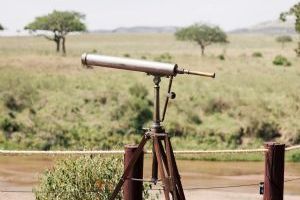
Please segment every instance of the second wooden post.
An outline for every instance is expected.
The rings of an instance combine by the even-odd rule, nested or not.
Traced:
[[[265,149],[266,147],[267,151],[265,154],[265,168],[264,189],[264,194],[263,199],[266,200],[283,200],[284,186],[284,166],[285,148],[285,144],[280,144],[272,142],[265,144]]]

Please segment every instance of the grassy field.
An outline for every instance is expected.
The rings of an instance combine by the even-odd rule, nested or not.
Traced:
[[[165,126],[173,137],[175,149],[241,148],[261,146],[264,141],[275,140],[291,145],[300,143],[300,80],[300,63],[293,50],[296,44],[289,44],[282,50],[280,44],[275,41],[275,37],[258,35],[229,35],[230,45],[215,45],[208,47],[205,57],[201,57],[200,49],[196,44],[176,41],[172,34],[104,34],[100,35],[86,34],[85,35],[69,36],[67,40],[68,55],[64,57],[54,52],[54,43],[38,37],[0,37],[0,149],[119,149],[125,144],[139,141],[142,127],[151,125],[152,105],[152,78],[144,74],[101,68],[90,70],[82,68],[79,56],[84,52],[94,52],[103,54],[177,63],[181,66],[202,71],[216,72],[217,76],[215,80],[197,77],[179,76],[175,78],[173,89],[177,96],[170,104],[166,119]],[[271,63],[277,54],[285,55],[292,63],[291,67],[275,66]],[[263,57],[252,57],[253,52],[261,52]],[[166,91],[167,81],[163,80],[162,91]],[[221,54],[225,55],[225,60],[218,59]]]

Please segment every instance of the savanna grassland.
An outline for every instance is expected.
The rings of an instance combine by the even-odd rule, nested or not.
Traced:
[[[195,44],[177,41],[172,34],[86,34],[67,36],[67,57],[55,53],[54,43],[38,37],[0,37],[0,149],[120,149],[124,144],[138,142],[142,133],[141,128],[151,125],[152,111],[152,77],[143,74],[103,68],[86,69],[81,66],[80,57],[83,52],[92,52],[101,54],[178,63],[182,67],[203,71],[216,72],[216,80],[192,76],[179,76],[175,78],[173,90],[177,95],[176,99],[171,101],[166,119],[165,126],[173,137],[173,142],[176,149],[240,148],[261,146],[264,141],[275,140],[291,145],[300,143],[300,63],[293,50],[296,44],[287,44],[283,50],[275,40],[275,36],[249,35],[229,35],[230,44],[225,45],[213,45],[208,47],[205,56],[201,57],[200,48]],[[293,65],[289,67],[272,65],[273,58],[279,54],[286,56]],[[163,79],[162,92],[166,90],[167,80]],[[256,52],[262,53],[262,57],[252,56]],[[219,59],[221,54],[225,56],[225,60]]]

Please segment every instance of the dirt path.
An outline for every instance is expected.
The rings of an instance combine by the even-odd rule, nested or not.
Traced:
[[[210,187],[258,183],[263,180],[263,163],[259,162],[214,162],[192,161],[179,161],[178,163],[182,178],[184,187],[186,188],[195,187]],[[35,200],[34,195],[30,192],[37,183],[39,174],[44,170],[51,167],[53,163],[53,158],[19,157],[0,157],[0,191],[12,191],[10,192],[0,192],[0,200]],[[258,200],[263,198],[258,193],[258,184],[256,185],[238,188],[190,190],[186,191],[185,190],[186,198],[190,200],[206,199],[217,200]],[[285,200],[299,200],[300,198],[299,181],[295,182],[289,182],[285,183]],[[300,177],[300,163],[286,163],[286,179]],[[152,166],[146,159],[145,168],[145,176],[149,177],[151,170],[148,166]],[[13,191],[29,191],[27,192],[11,192]]]
[[[234,192],[223,191],[207,190],[203,190],[199,191],[195,191],[189,192],[191,191],[186,192],[186,198],[190,200],[197,200],[201,199],[210,200],[261,200],[263,199],[261,195],[257,194],[249,193],[242,193],[238,191]],[[285,195],[284,198],[286,200],[299,200],[299,196]]]

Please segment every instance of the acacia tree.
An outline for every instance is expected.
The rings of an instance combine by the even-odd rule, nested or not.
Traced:
[[[62,43],[62,48],[63,54],[66,54],[66,36],[69,32],[80,31],[84,31],[86,30],[86,26],[82,21],[85,17],[84,15],[78,12],[70,11],[58,11],[54,10],[53,12],[49,14],[44,16],[36,17],[34,21],[26,26],[25,29],[34,30],[32,31],[41,30],[50,31],[54,34],[51,36],[45,34],[41,34],[47,39],[53,41],[56,43],[56,51],[59,52],[60,50],[60,43]]]
[[[294,16],[295,18],[295,30],[299,35],[300,33],[300,2],[296,4],[292,7],[291,7],[289,11],[281,13],[280,15],[280,19],[283,21],[286,21],[288,16]],[[300,57],[300,41],[298,41],[298,47],[299,48],[295,49],[296,55]]]
[[[283,50],[285,43],[290,42],[292,42],[292,37],[287,35],[282,35],[284,36],[278,36],[276,39],[277,42],[281,43],[281,47]]]
[[[0,24],[0,30],[4,30],[3,26]]]
[[[175,36],[178,40],[185,40],[197,42],[198,46],[199,44],[201,48],[202,57],[204,54],[205,48],[209,45],[210,45],[214,43],[227,43],[227,37],[226,33],[217,26],[210,26],[203,24],[195,24],[188,27],[183,28],[176,31]]]

